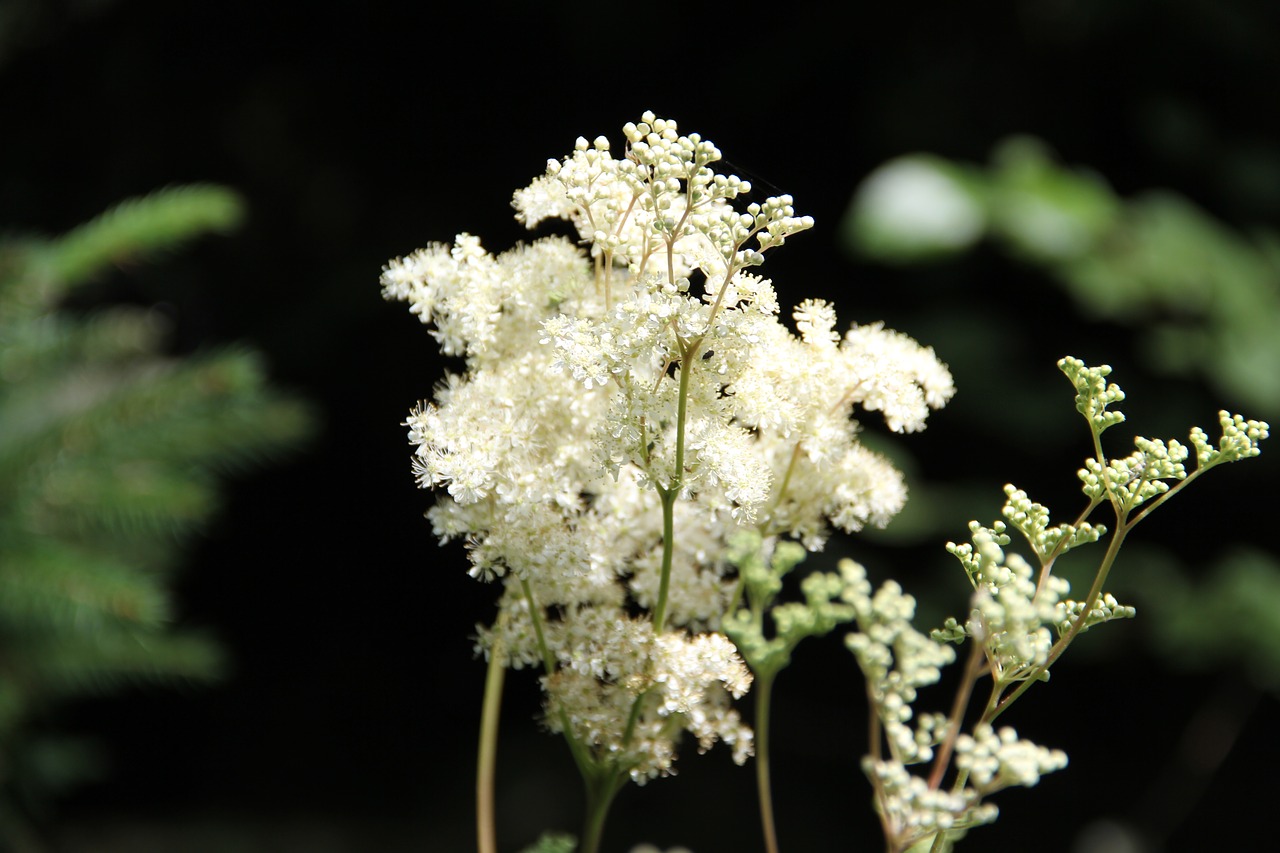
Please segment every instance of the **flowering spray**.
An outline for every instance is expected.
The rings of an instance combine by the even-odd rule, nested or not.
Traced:
[[[995,819],[990,793],[1065,766],[1066,756],[1020,739],[995,719],[1052,665],[1079,632],[1132,612],[1101,591],[1120,545],[1135,524],[1210,466],[1256,454],[1268,425],[1222,414],[1223,437],[1215,448],[1198,429],[1190,435],[1198,466],[1188,475],[1185,445],[1140,439],[1132,456],[1110,460],[1098,437],[1123,417],[1108,408],[1123,397],[1102,369],[1062,360],[1093,433],[1096,453],[1081,472],[1088,504],[1075,523],[1049,527],[1047,510],[1009,486],[1004,523],[973,527],[972,543],[950,546],[975,586],[971,614],[927,635],[910,626],[915,601],[891,581],[873,592],[861,567],[843,560],[837,573],[813,573],[802,583],[804,602],[775,603],[785,574],[833,533],[887,524],[907,499],[902,473],[859,442],[855,410],[878,413],[895,432],[915,432],[955,393],[951,375],[931,349],[875,323],[839,333],[833,305],[809,299],[793,309],[794,331],[781,321],[773,283],[757,274],[766,253],[812,225],[785,195],[743,205],[750,183],[714,170],[721,152],[697,134],[681,135],[675,122],[648,114],[626,127],[621,157],[605,138],[579,139],[573,152],[514,195],[516,218],[531,229],[548,218],[571,221],[580,241],[551,236],[495,256],[467,233],[390,262],[380,277],[385,298],[407,302],[447,354],[466,360],[407,420],[417,482],[442,492],[428,516],[438,539],[466,541],[473,577],[501,586],[497,617],[479,630],[478,648],[490,660],[482,722],[477,817],[481,852],[494,851],[492,773],[502,676],[506,668],[540,669],[546,727],[563,736],[585,783],[587,808],[578,850],[597,851],[610,803],[623,785],[669,775],[686,731],[703,751],[722,741],[740,765],[754,754],[765,848],[777,851],[769,785],[768,730],[770,688],[799,640],[850,624],[847,644],[865,674],[871,714],[869,753],[863,760],[889,851],[947,850],[968,828]],[[1086,519],[1104,502],[1115,509],[1116,528],[1088,596],[1073,602],[1051,568],[1058,555],[1106,534]],[[917,688],[935,682],[965,642],[969,648],[957,697],[948,714],[913,714]],[[1004,550],[1010,526],[1026,535],[1040,567]],[[987,677],[992,690],[979,717],[964,730],[973,687]],[[755,697],[754,732],[732,705],[750,691]]]

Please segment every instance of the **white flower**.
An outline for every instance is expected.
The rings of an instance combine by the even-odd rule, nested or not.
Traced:
[[[913,431],[953,393],[950,376],[931,351],[877,325],[856,327],[842,337],[834,305],[810,299],[794,310],[795,333],[781,319],[774,285],[750,271],[771,250],[813,224],[783,195],[744,205],[749,183],[715,170],[720,153],[710,142],[650,113],[624,128],[626,146],[618,151],[605,139],[578,139],[573,151],[513,196],[517,219],[531,228],[546,218],[569,219],[586,249],[564,239],[545,239],[494,256],[468,233],[389,262],[380,278],[384,297],[408,303],[445,352],[466,362],[405,420],[418,484],[440,491],[429,517],[437,537],[467,542],[473,576],[505,580],[500,619],[479,634],[481,649],[502,648],[511,667],[553,662],[543,679],[549,728],[568,727],[598,755],[617,758],[639,782],[670,771],[681,729],[692,732],[702,749],[724,740],[742,761],[752,752],[752,735],[730,706],[751,681],[731,642],[717,632],[736,583],[725,560],[728,539],[746,525],[819,548],[831,530],[885,524],[903,505],[907,493],[900,472],[858,443],[854,407],[881,412],[894,430]],[[894,736],[917,753],[929,749],[930,728],[904,729]],[[927,656],[907,651],[905,635],[889,644],[921,667]],[[670,510],[674,536],[664,533],[664,500]],[[654,637],[653,612],[664,612],[661,636]],[[902,695],[925,674],[906,674]]]
[[[1068,757],[1060,750],[1052,750],[1019,738],[1011,727],[1003,727],[997,731],[985,724],[978,726],[973,735],[961,735],[956,742],[956,768],[969,773],[969,779],[974,788],[985,795],[1013,785],[1029,787],[1036,785],[1043,774],[1066,768]]]
[[[929,409],[943,407],[955,393],[953,380],[948,370],[936,357],[931,348],[921,346],[906,335],[884,329],[880,322],[865,326],[855,326],[846,333],[841,351],[858,379],[852,399],[867,410],[882,412],[889,427],[897,432],[911,432],[923,429]]]

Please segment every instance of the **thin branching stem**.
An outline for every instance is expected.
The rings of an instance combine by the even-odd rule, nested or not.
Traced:
[[[938,789],[949,765],[952,753],[963,723],[963,719],[971,698],[974,686],[983,673],[985,657],[984,644],[976,638],[972,639],[963,677],[957,691],[948,720],[947,732],[939,747],[927,785],[932,790]]]
[[[1056,544],[1053,550],[1043,560],[1034,597],[1038,598],[1047,584],[1048,579],[1052,574],[1052,568],[1057,559],[1068,549],[1070,537],[1062,536]],[[1077,517],[1071,527],[1078,529],[1101,503],[1101,498],[1093,498],[1088,505]]]
[[[879,706],[874,695],[871,680],[867,678],[865,686],[868,703],[868,746],[872,772],[868,773],[872,784],[876,811],[881,823],[883,836],[886,840],[886,851],[892,853],[895,834],[891,825],[887,805],[887,795],[882,781],[876,769],[882,760],[882,725],[879,713]]]
[[[1045,661],[1020,682],[1016,688],[1002,699],[983,716],[983,722],[992,723],[1037,681],[1042,680],[1044,676],[1084,628],[1087,619],[1101,595],[1102,589],[1130,527],[1119,517],[1117,528],[1110,541],[1091,588],[1080,612],[1067,630],[1052,646]]]

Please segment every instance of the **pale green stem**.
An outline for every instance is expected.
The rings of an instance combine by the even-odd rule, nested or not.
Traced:
[[[735,273],[737,268],[731,263],[727,263],[723,282],[710,311],[708,315],[708,323],[703,335],[709,332],[720,309],[730,280]]]
[[[612,250],[605,249],[597,258],[597,280],[603,280],[603,287],[605,299],[605,310],[609,312],[612,308],[612,276],[613,254]]]
[[[767,853],[778,853],[771,789],[770,772],[770,722],[771,694],[774,674],[758,676],[755,693],[756,776],[763,836]]]
[[[797,441],[793,448],[788,464],[774,499],[765,515],[766,520],[772,521],[775,512],[785,498],[803,446],[803,441]],[[762,535],[767,535],[768,531],[762,530]]]
[[[586,782],[586,813],[581,840],[576,853],[598,853],[608,812],[614,798],[625,782],[626,774],[621,774],[615,769],[610,768],[607,772],[595,775]]]
[[[1169,490],[1146,502],[1141,509],[1128,523],[1128,529],[1132,528],[1179,492],[1186,488],[1190,483],[1207,471],[1215,465],[1209,465],[1205,467],[1197,468],[1191,472],[1183,479],[1172,486]]]
[[[963,716],[972,696],[972,689],[981,675],[979,669],[985,657],[985,649],[982,643],[972,639],[970,652],[962,682],[953,705],[946,738],[940,747],[929,781],[930,789],[937,790],[946,771],[963,721]],[[945,848],[946,831],[941,831],[934,836],[934,840],[930,847],[930,853],[941,853]],[[967,781],[968,770],[960,770],[952,789],[954,793],[961,791]],[[999,695],[998,688],[993,682],[993,691],[987,705],[987,712],[993,707]]]
[[[638,695],[633,702],[626,726],[624,730],[622,741],[624,747],[630,746],[637,725],[640,719],[644,703],[649,693],[647,689]]]
[[[706,332],[686,345],[681,341],[681,358],[679,379],[674,480],[664,488],[659,488],[663,513],[663,555],[658,597],[654,610],[654,627],[655,635],[661,634],[665,624],[674,546],[674,504],[683,488],[689,383],[691,373]],[[708,332],[720,307],[734,269],[731,264],[727,269],[724,282],[709,314]],[[674,284],[673,253],[674,240],[668,240],[668,275]],[[688,214],[688,209],[680,221],[681,227]]]
[[[674,274],[674,252],[675,234],[679,232],[674,229],[671,233],[666,235],[665,239],[667,250],[666,254],[667,258],[667,270],[668,282],[675,287],[676,280]],[[684,219],[683,215],[680,223],[682,226]],[[687,216],[687,209],[684,215]]]
[[[933,843],[930,845],[929,853],[941,853],[945,848],[945,840],[948,832],[943,831],[937,833],[934,837]]]
[[[684,465],[689,378],[697,348],[697,343],[682,354],[680,366],[676,434],[675,467],[672,483],[660,491],[663,515],[663,553],[658,598],[654,611],[654,634],[660,636],[665,626],[666,615],[674,548],[674,505],[683,487]]]
[[[599,762],[576,736],[567,713],[561,708],[559,714],[563,734],[584,782],[586,793],[586,812],[582,837],[577,853],[594,853],[598,850],[607,813],[614,797],[625,782],[626,773],[609,764]],[[540,612],[528,581],[522,578],[521,583],[526,597],[545,668],[548,674],[555,673],[555,661],[546,642]]]
[[[596,763],[585,746],[577,739],[566,711],[560,707],[559,716],[563,734],[580,773],[587,785],[596,771]],[[543,660],[544,669],[548,676],[553,675],[556,670],[556,664],[545,639],[540,609],[527,579],[521,577],[520,582],[526,598],[539,647]]]
[[[534,628],[545,671],[549,675],[554,674],[556,666],[554,658],[546,642],[543,628],[540,607],[533,594],[531,586],[526,578],[521,577],[520,581]]]
[[[677,489],[659,489],[663,516],[663,549],[658,598],[654,610],[654,636],[660,635],[665,624],[667,600],[669,592],[670,578],[673,559],[674,515],[674,505],[677,493]]]
[[[476,789],[477,801],[476,813],[477,827],[478,853],[497,853],[494,786],[497,745],[501,701],[505,673],[503,629],[506,619],[506,611],[500,611],[491,648],[485,683],[478,752]]]

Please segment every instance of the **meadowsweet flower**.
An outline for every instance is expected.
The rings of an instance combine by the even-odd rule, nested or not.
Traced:
[[[970,543],[948,545],[974,587],[967,614],[926,635],[912,627],[916,601],[893,580],[873,589],[862,566],[845,559],[836,573],[812,573],[799,584],[804,600],[775,604],[784,576],[832,533],[888,524],[908,496],[901,472],[859,442],[860,418],[871,412],[899,434],[918,431],[956,392],[951,375],[932,349],[876,323],[842,327],[835,304],[810,298],[783,312],[773,282],[755,272],[771,251],[814,224],[786,194],[748,202],[750,183],[718,171],[719,149],[670,120],[647,113],[623,128],[624,145],[584,138],[513,197],[516,219],[532,229],[549,219],[567,222],[578,238],[548,237],[494,255],[469,233],[389,261],[380,278],[384,298],[407,303],[446,354],[461,362],[405,419],[416,482],[440,496],[427,514],[437,538],[467,543],[471,575],[501,588],[495,622],[477,627],[476,650],[497,666],[540,668],[546,728],[564,735],[588,785],[589,825],[597,836],[608,802],[627,777],[639,784],[672,773],[682,735],[692,734],[701,752],[723,742],[740,764],[754,752],[755,736],[732,706],[753,684],[770,685],[799,641],[853,623],[846,641],[865,677],[871,711],[872,751],[863,761],[890,850],[902,852],[923,841],[948,848],[947,837],[996,818],[985,797],[1009,785],[1029,786],[1066,764],[1066,756],[991,725],[1088,627],[1135,613],[1102,589],[1119,543],[1136,522],[1208,467],[1257,455],[1270,425],[1221,411],[1216,445],[1197,427],[1187,441],[1137,438],[1128,457],[1105,457],[1100,434],[1124,419],[1109,367],[1061,359],[1098,451],[1078,473],[1089,505],[1076,523],[1051,525],[1048,509],[1009,484],[1000,522],[970,525]],[[1108,532],[1084,519],[1104,501],[1115,510],[1117,532],[1086,602],[1068,600],[1069,585],[1051,572],[1057,557]],[[951,715],[917,712],[912,705],[969,641],[964,678]],[[973,684],[984,674],[993,678],[991,698],[971,734],[960,733]],[[896,177],[943,200],[956,187],[905,172]],[[1022,533],[1041,566],[1005,551],[1012,530]],[[951,242],[966,240],[963,205],[950,205]],[[959,775],[949,789],[942,784],[952,758]],[[933,762],[927,778],[909,769]]]
[[[820,548],[832,530],[886,524],[906,502],[904,478],[888,461],[859,444],[857,411],[878,413],[894,431],[913,432],[955,392],[950,375],[933,351],[876,323],[842,332],[834,304],[808,299],[784,319],[773,283],[755,272],[768,252],[813,225],[784,194],[748,204],[749,182],[716,170],[720,150],[697,134],[683,134],[674,121],[648,113],[624,127],[624,145],[584,138],[512,198],[517,219],[532,229],[548,219],[568,221],[579,243],[553,236],[494,255],[469,233],[388,262],[380,279],[385,298],[404,302],[430,328],[443,353],[464,361],[405,420],[418,484],[440,494],[428,516],[438,538],[466,541],[473,576],[503,582],[500,619],[479,631],[479,648],[513,667],[542,665],[547,727],[563,732],[640,781],[670,772],[681,730],[691,732],[702,749],[723,740],[741,761],[752,751],[751,733],[730,706],[751,681],[732,643],[720,632],[735,582],[726,544],[744,528]]]

